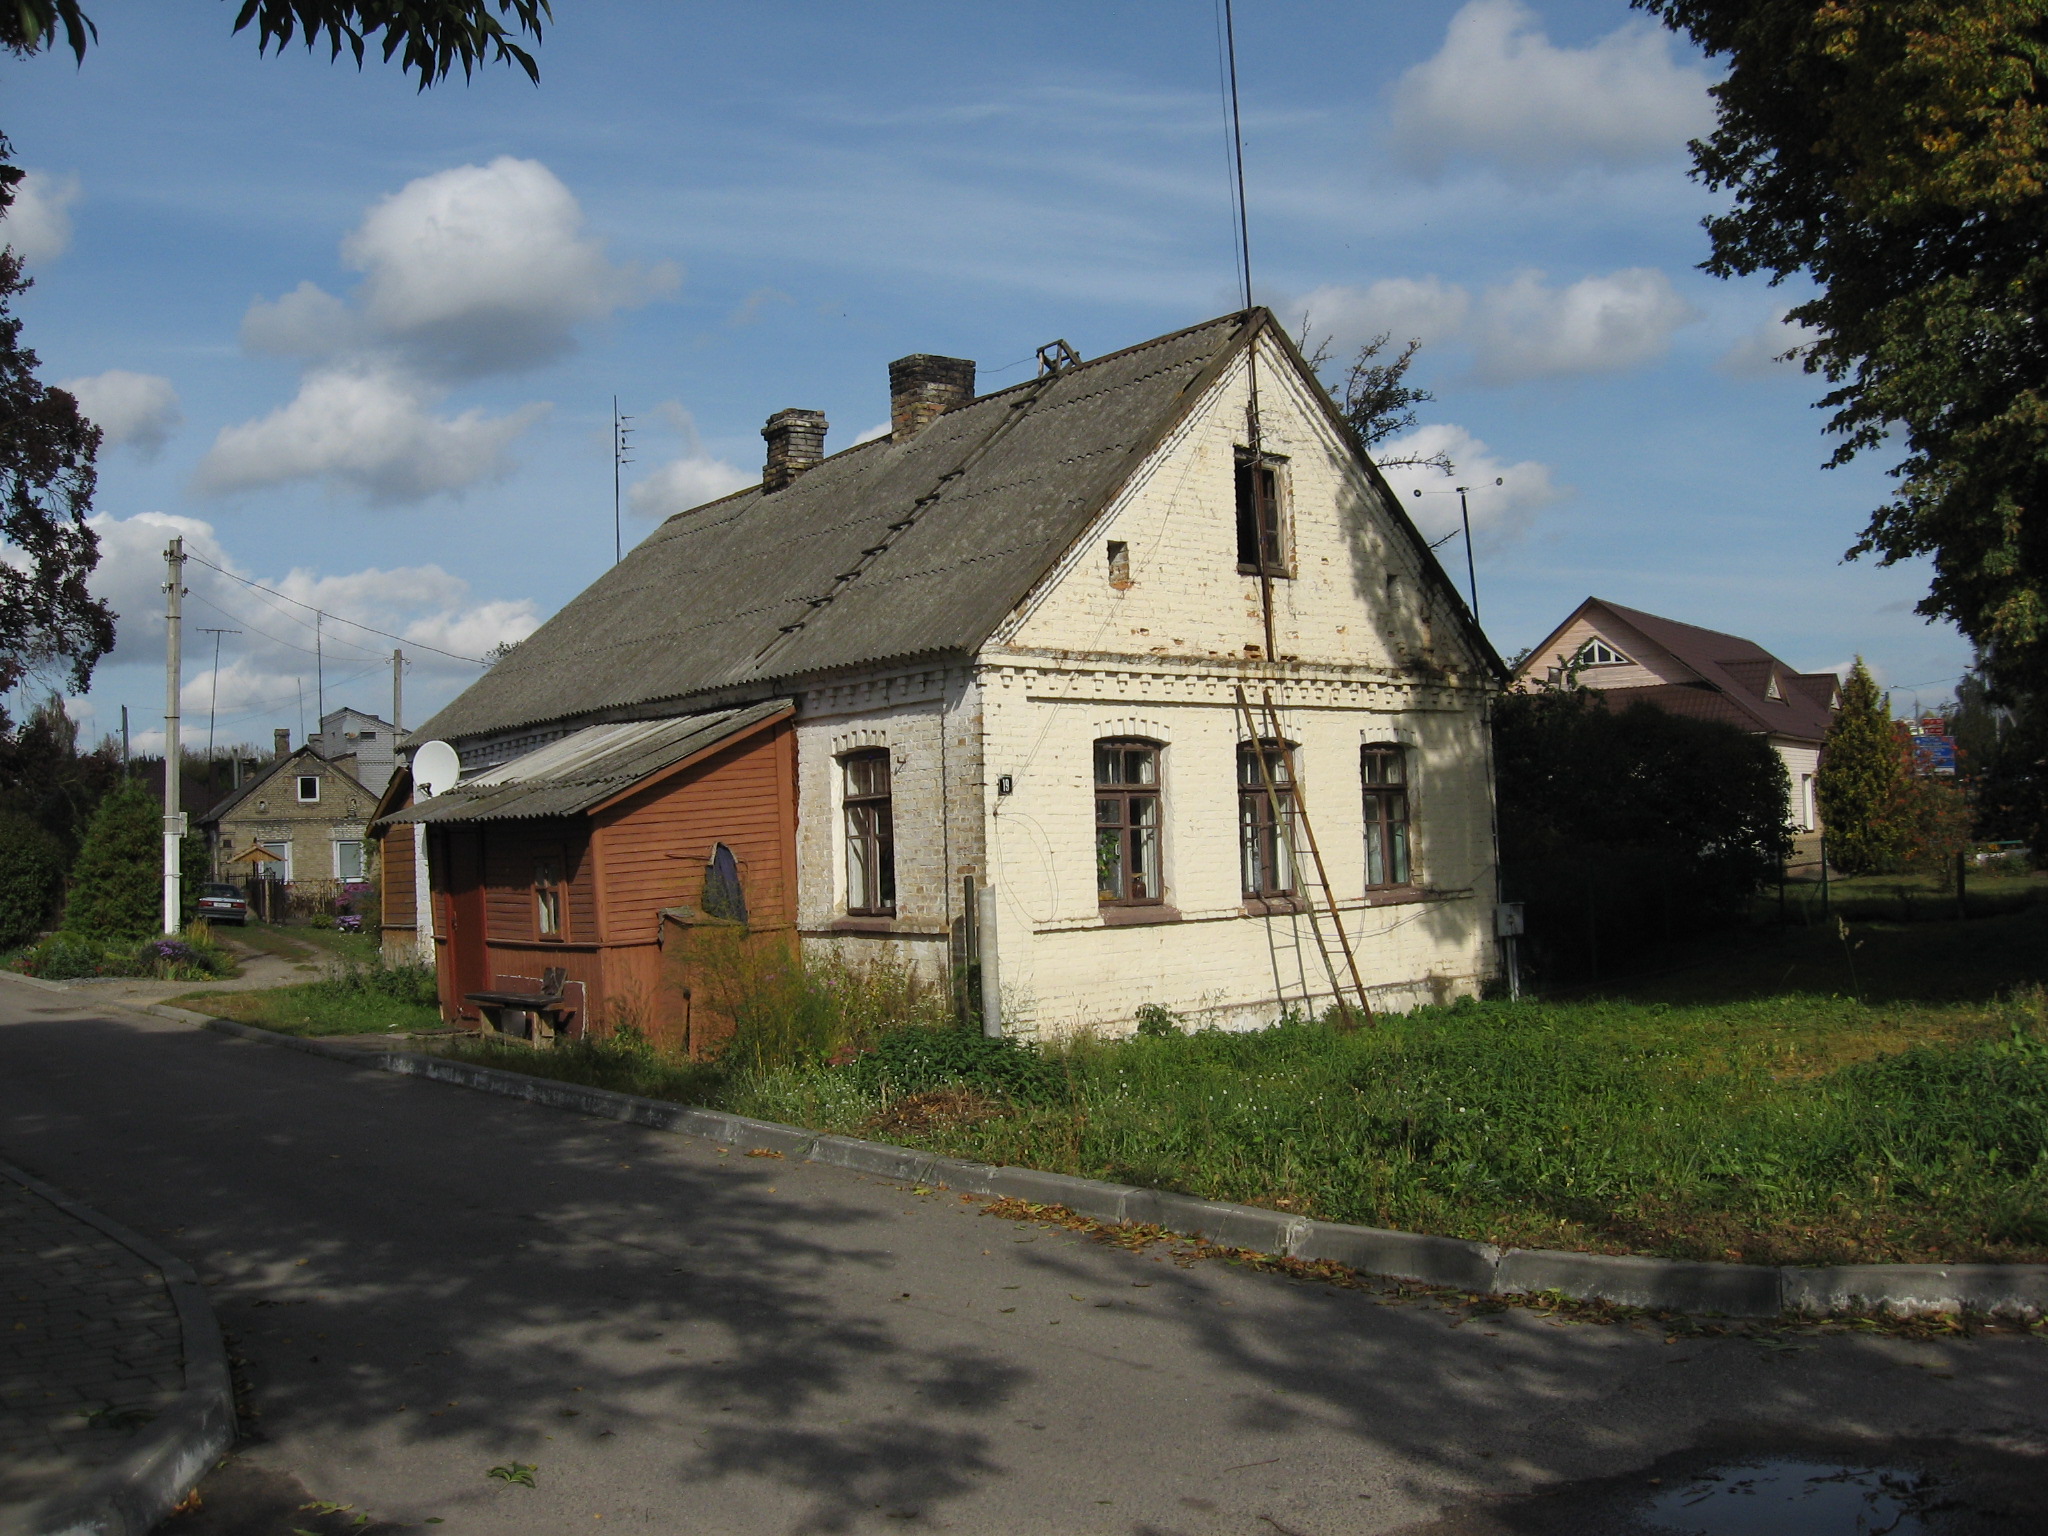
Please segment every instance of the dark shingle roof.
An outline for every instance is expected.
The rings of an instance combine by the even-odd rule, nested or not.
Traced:
[[[1745,728],[1817,743],[1824,736],[1833,717],[1821,689],[1793,684],[1803,676],[1751,640],[1686,624],[1595,598],[1589,599],[1680,661],[1725,698],[1733,712],[1727,719]],[[1765,693],[1774,675],[1780,682],[1780,699],[1768,698]],[[1674,695],[1656,700],[1662,706],[1673,707]],[[1615,692],[1654,692],[1644,689]]]
[[[1256,312],[1227,316],[977,400],[938,419],[907,442],[875,441],[837,453],[773,495],[753,488],[672,518],[424,726],[412,739],[470,737],[613,710],[630,711],[706,692],[895,658],[973,650],[1035,585],[1265,317]]]
[[[793,709],[786,700],[771,700],[741,708],[689,716],[587,727],[464,782],[453,789],[381,820],[380,825],[487,821],[569,816],[583,813],[656,774]]]

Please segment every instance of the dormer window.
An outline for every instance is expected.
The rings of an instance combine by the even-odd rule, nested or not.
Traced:
[[[1575,665],[1584,666],[1630,664],[1630,659],[1597,636],[1583,643],[1574,659]]]
[[[1768,679],[1764,695],[1767,700],[1782,701],[1783,696],[1776,676],[1774,672]]]

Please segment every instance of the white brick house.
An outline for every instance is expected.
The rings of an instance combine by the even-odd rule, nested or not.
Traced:
[[[1302,907],[1324,899],[1300,831],[1275,839],[1269,794],[1235,692],[1273,703],[1307,808],[1335,904],[1376,1008],[1474,993],[1493,972],[1494,855],[1486,709],[1505,672],[1443,573],[1273,317],[1255,309],[1083,364],[1061,355],[1030,383],[976,398],[965,361],[917,356],[892,365],[892,436],[823,457],[823,417],[787,410],[770,419],[764,485],[673,518],[417,734],[453,742],[469,776],[590,724],[692,714],[778,696],[796,705],[796,928],[807,948],[906,955],[945,978],[962,958],[991,886],[1004,1028],[1024,1035],[1125,1027],[1147,1002],[1232,1028],[1270,1023],[1289,1007],[1327,1005],[1332,985]],[[1268,742],[1265,773],[1283,773],[1289,758]]]

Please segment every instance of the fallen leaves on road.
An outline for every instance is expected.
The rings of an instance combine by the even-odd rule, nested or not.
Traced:
[[[537,1465],[516,1461],[505,1465],[495,1466],[487,1470],[486,1477],[509,1484],[532,1488],[536,1487],[535,1475],[539,1469]]]

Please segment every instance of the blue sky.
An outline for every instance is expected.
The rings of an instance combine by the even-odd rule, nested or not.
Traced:
[[[101,42],[79,70],[66,55],[0,63],[0,120],[34,181],[1,233],[29,257],[28,340],[109,431],[98,506],[121,642],[80,705],[93,730],[161,724],[160,550],[173,530],[211,562],[320,609],[327,702],[387,710],[390,641],[354,623],[406,636],[411,723],[477,672],[455,659],[528,632],[611,561],[610,399],[637,419],[626,533],[758,474],[761,421],[786,405],[825,409],[835,449],[886,421],[886,362],[916,350],[977,358],[985,388],[1015,382],[1054,337],[1094,356],[1235,307],[1215,16],[1208,4],[560,4],[536,88],[502,68],[419,95],[393,70],[256,54],[223,3],[97,0]],[[1457,480],[1405,477],[1403,490],[1474,483],[1483,619],[1504,654],[1534,643],[1588,593],[1754,638],[1802,669],[1838,666],[1860,651],[1907,702],[1943,698],[1969,655],[1954,631],[1914,616],[1926,571],[1840,559],[1887,484],[1880,461],[1828,472],[1814,380],[1769,358],[1798,341],[1775,322],[1797,291],[1699,274],[1711,197],[1685,176],[1684,140],[1707,125],[1706,64],[1616,0],[1360,6],[1241,0],[1239,44],[1257,297],[1346,347],[1379,329],[1424,338],[1422,443],[1460,458]],[[244,631],[188,644],[187,718],[229,742],[312,721],[317,693],[310,610],[193,566],[188,624]],[[1409,504],[1433,531],[1450,528],[1457,499],[1435,494]]]

